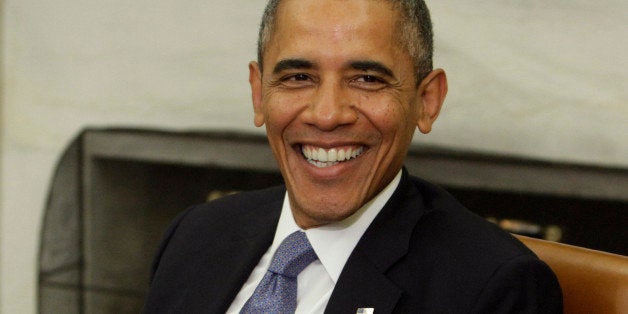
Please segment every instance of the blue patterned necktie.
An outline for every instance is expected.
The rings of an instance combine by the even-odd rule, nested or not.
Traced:
[[[294,313],[296,307],[297,285],[297,276],[308,265],[318,258],[310,244],[304,232],[300,231],[296,231],[288,236],[280,245],[275,254],[268,270],[259,284],[251,297],[246,303],[240,312],[241,314],[264,313]]]

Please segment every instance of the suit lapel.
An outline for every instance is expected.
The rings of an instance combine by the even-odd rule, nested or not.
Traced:
[[[208,240],[208,247],[203,250],[203,258],[199,259],[199,271],[193,276],[187,296],[189,309],[185,312],[194,313],[214,313],[225,312],[257,264],[272,242],[281,210],[281,200],[270,204],[264,204],[273,210],[271,211],[252,208],[246,216],[240,217],[238,226],[233,228],[234,232],[228,237],[229,241],[219,242]],[[208,269],[206,265],[214,265]]]
[[[361,251],[354,251],[341,274],[328,303],[325,313],[356,313],[358,308],[374,308],[377,313],[391,313],[402,294],[402,291],[397,287],[379,270],[374,265]]]
[[[409,180],[407,172],[404,168],[401,182],[393,195],[366,231],[350,256],[337,282],[325,312],[330,313],[355,313],[358,308],[374,308],[376,313],[392,313],[403,292],[392,282],[386,276],[386,271],[407,253],[411,235],[414,228],[424,211],[423,207],[419,205],[421,197],[418,191]]]

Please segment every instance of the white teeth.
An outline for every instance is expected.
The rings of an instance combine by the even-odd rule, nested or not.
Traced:
[[[338,160],[345,160],[345,151],[343,150],[339,150],[337,156]]]
[[[310,154],[311,158],[312,159],[317,160],[318,158],[318,150],[314,149],[307,148],[309,149],[307,150],[311,155]]]
[[[336,149],[330,149],[328,152],[328,159],[332,161],[334,160],[338,160],[337,158],[338,154]]]
[[[332,166],[341,162],[356,158],[364,151],[364,147],[354,148],[334,148],[327,150],[321,148],[317,148],[309,146],[302,146],[302,152],[306,159],[312,164],[318,167],[327,167]]]
[[[328,155],[323,148],[319,148],[318,151],[318,161],[325,162],[329,161],[328,160]]]
[[[356,158],[358,154],[358,153],[357,149],[356,151],[352,151],[351,156],[352,158]]]

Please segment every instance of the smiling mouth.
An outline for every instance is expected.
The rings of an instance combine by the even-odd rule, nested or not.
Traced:
[[[309,163],[319,168],[324,168],[333,166],[359,157],[365,150],[364,146],[353,146],[347,147],[326,149],[310,145],[302,145],[301,150],[303,155]]]

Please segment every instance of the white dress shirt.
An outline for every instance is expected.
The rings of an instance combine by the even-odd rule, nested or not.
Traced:
[[[365,231],[392,195],[401,180],[401,170],[387,187],[350,217],[345,220],[305,230],[300,229],[293,217],[287,192],[284,200],[282,210],[273,242],[261,259],[233,301],[227,313],[238,313],[250,297],[270,266],[272,257],[283,240],[292,233],[298,230],[304,231],[319,259],[313,262],[300,273],[297,278],[297,306],[296,313],[323,313],[342,270],[347,260]]]

